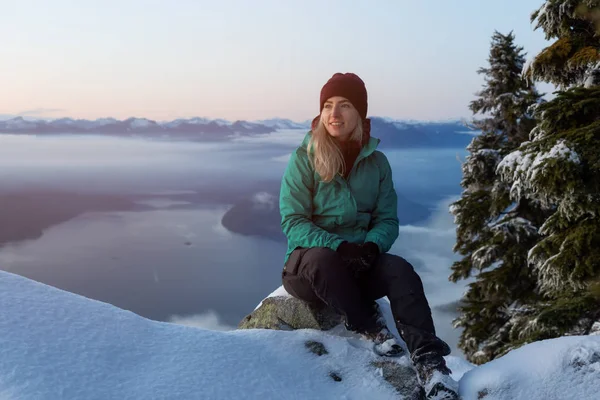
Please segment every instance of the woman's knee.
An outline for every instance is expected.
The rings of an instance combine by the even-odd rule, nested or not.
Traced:
[[[335,251],[329,248],[325,247],[313,247],[313,248],[307,248],[303,258],[308,261],[321,264],[326,264],[339,261],[339,254]]]
[[[289,261],[291,265],[286,265],[286,270],[293,274],[308,276],[313,276],[317,275],[324,276],[333,276],[340,273],[343,265],[343,261],[337,252],[329,248],[323,247],[307,248],[299,249],[297,254],[292,254]]]
[[[323,247],[316,247],[308,250],[303,257],[303,263],[312,270],[326,276],[335,274],[339,274],[342,269],[343,271],[343,262],[339,254],[335,251],[329,248]]]
[[[386,253],[380,255],[379,262],[384,269],[390,274],[395,275],[403,275],[416,273],[414,267],[405,259],[397,255]]]
[[[412,265],[406,260],[399,256],[388,254],[381,254],[376,270],[378,278],[386,286],[386,294],[391,301],[395,301],[408,295],[423,294],[424,292],[422,281]]]

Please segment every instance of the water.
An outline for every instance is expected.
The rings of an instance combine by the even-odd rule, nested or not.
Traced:
[[[279,285],[278,266],[282,262],[283,244],[272,241],[232,234],[219,225],[224,209],[197,208],[185,210],[158,210],[154,211],[89,213],[48,229],[40,239],[9,245],[0,252],[0,263],[4,269],[73,292],[110,303],[156,320],[167,320],[173,315],[190,315],[214,309],[228,324],[236,324],[244,312],[248,312],[267,294]]]
[[[303,138],[298,131],[265,136],[255,142],[240,140],[234,143],[208,144],[93,137],[58,137],[0,136],[0,195],[34,189],[86,193],[92,198],[105,194],[124,196],[139,208],[96,211],[92,208],[45,227],[42,236],[6,244],[0,250],[0,268],[72,292],[112,304],[152,319],[167,321],[198,321],[212,328],[232,328],[267,295],[279,286],[285,243],[252,236],[241,236],[228,231],[219,223],[224,213],[240,197],[266,188],[276,188],[286,165],[287,156]],[[431,218],[418,226],[402,226],[399,238],[391,251],[408,259],[420,273],[434,313],[438,333],[454,347],[459,333],[449,327],[453,315],[436,308],[458,299],[465,286],[448,283],[449,267],[456,257],[451,250],[455,239],[452,219],[446,207],[460,192],[460,165],[456,159],[464,150],[411,150],[385,151],[392,165],[396,187],[401,194],[432,209]],[[44,209],[50,209],[65,200],[50,200],[41,204]]]

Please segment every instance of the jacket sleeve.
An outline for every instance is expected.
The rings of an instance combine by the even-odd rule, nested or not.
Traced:
[[[312,214],[312,199],[314,183],[314,173],[307,156],[301,154],[302,150],[293,152],[283,177],[280,192],[280,200],[281,226],[291,248],[304,247],[328,247],[335,251],[343,239],[339,236],[331,233],[319,227],[311,220]]]
[[[366,236],[365,242],[373,242],[378,245],[380,252],[384,253],[389,251],[399,234],[399,222],[397,214],[397,194],[394,188],[392,177],[392,171],[389,162],[383,153],[378,152],[379,159],[378,161],[380,172],[379,191],[375,208],[372,213],[370,226]]]

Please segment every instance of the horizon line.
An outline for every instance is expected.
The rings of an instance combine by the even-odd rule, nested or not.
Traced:
[[[284,120],[300,124],[310,123],[314,117],[301,121],[297,121],[284,117],[276,117],[249,120],[245,119],[236,119],[214,118],[201,116],[185,117],[179,117],[171,119],[153,119],[145,117],[136,116],[132,116],[122,119],[108,116],[90,119],[84,118],[77,118],[65,116],[59,117],[44,117],[13,114],[0,114],[0,121],[7,121],[18,118],[29,121],[43,121],[45,122],[66,119],[77,121],[94,121],[110,119],[121,122],[131,119],[137,119],[146,120],[158,123],[163,123],[172,122],[178,120],[204,119],[208,121],[223,121],[231,123],[240,122],[254,122],[259,123],[264,121],[279,120]],[[402,118],[397,118],[386,116],[378,116],[374,115],[367,118],[376,118],[400,122],[401,121],[424,122],[457,122],[472,119],[465,117],[455,117],[432,119]]]

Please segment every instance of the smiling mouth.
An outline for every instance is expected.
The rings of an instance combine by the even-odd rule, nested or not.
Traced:
[[[340,122],[336,122],[334,123],[329,123],[330,126],[339,127],[343,125],[344,124]]]

